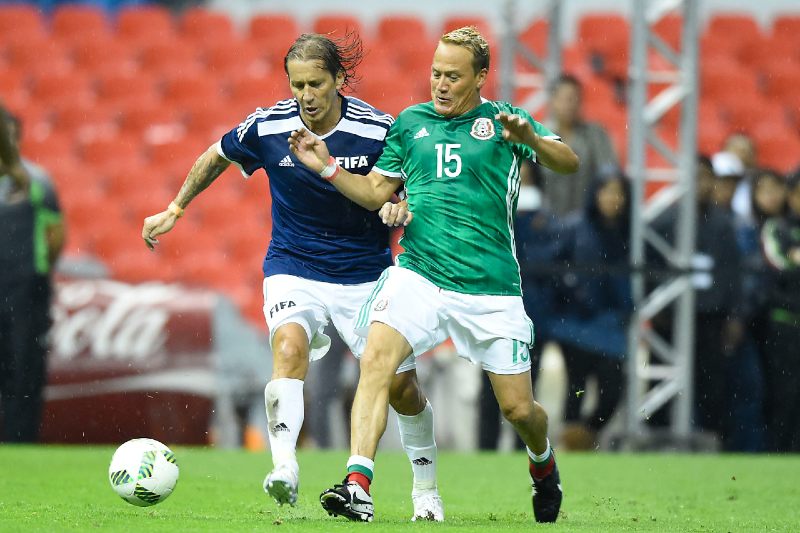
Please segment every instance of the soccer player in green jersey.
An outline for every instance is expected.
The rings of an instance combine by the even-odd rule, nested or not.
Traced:
[[[533,159],[557,172],[575,172],[579,159],[568,146],[523,110],[503,102],[488,101],[479,96],[489,69],[489,46],[475,28],[461,28],[441,36],[431,67],[431,101],[404,109],[390,129],[382,156],[367,176],[356,176],[337,166],[323,140],[302,129],[292,133],[289,146],[301,162],[333,183],[341,192],[364,207],[377,210],[403,179],[413,217],[402,239],[405,251],[384,273],[358,316],[357,332],[367,335],[367,344],[361,360],[361,374],[351,416],[351,454],[344,483],[322,493],[320,502],[329,513],[355,520],[372,521],[373,505],[369,490],[377,445],[386,425],[389,387],[395,370],[451,336],[457,351],[487,371],[501,409],[528,447],[533,488],[533,508],[536,521],[555,522],[562,499],[559,475],[547,436],[547,413],[533,398],[528,347],[534,342],[533,325],[523,309],[519,265],[515,256],[513,220],[519,186],[519,169],[522,158]]]

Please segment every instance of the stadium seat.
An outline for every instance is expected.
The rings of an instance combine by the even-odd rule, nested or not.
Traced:
[[[757,151],[760,164],[766,167],[774,168],[780,172],[789,172],[795,170],[800,162],[800,140],[796,134],[782,138],[781,142],[768,142],[758,144]]]
[[[59,4],[53,11],[51,22],[51,36],[62,42],[71,42],[77,39],[84,40],[88,37],[93,39],[106,38],[111,34],[110,25],[105,13],[101,7],[86,3],[88,4]]]
[[[369,35],[358,17],[345,15],[324,15],[316,17],[312,25],[312,31],[316,33],[329,35],[333,39],[340,39],[345,37],[348,32],[354,32],[358,34],[364,44],[367,45],[371,42],[371,35]]]
[[[235,112],[221,99],[210,102],[205,106],[188,109],[185,117],[185,121],[187,132],[193,136],[207,139],[209,145],[217,140],[225,133],[238,125],[245,117],[245,116]]]
[[[180,19],[179,27],[183,37],[199,45],[203,46],[209,43],[230,43],[235,37],[235,33],[233,23],[227,14],[219,12],[211,11],[203,7],[191,7],[183,12]]]
[[[118,35],[127,40],[146,42],[159,41],[165,38],[172,38],[176,32],[174,22],[170,11],[165,7],[152,4],[151,5],[125,6],[119,10],[117,20],[117,27]]]
[[[753,131],[758,127],[766,126],[775,130],[780,130],[788,127],[788,122],[785,110],[778,102],[763,100],[752,100],[730,101],[722,111],[722,115],[730,131]]]
[[[774,38],[796,43],[800,42],[800,15],[787,15],[779,15],[774,18],[771,33]]]
[[[375,39],[372,44],[371,51],[379,47],[387,52],[398,67],[405,69],[412,65],[420,57],[430,58],[435,47],[435,43],[431,42],[424,21],[416,17],[396,15],[397,16],[385,16],[379,20]]]
[[[243,119],[258,107],[264,107],[272,105],[276,101],[292,97],[287,78],[283,76],[242,76],[229,81],[229,101],[233,109],[241,110]]]
[[[583,15],[578,23],[577,38],[578,44],[588,51],[607,57],[619,52],[627,53],[630,33],[629,26],[627,19],[618,13],[591,13]]]
[[[764,73],[764,83],[765,93],[768,98],[788,102],[800,91],[800,64],[791,64],[779,69],[774,69]]]
[[[283,70],[283,59],[291,44],[300,34],[297,23],[291,15],[255,15],[250,19],[249,28],[249,40],[259,46],[262,52],[270,57],[274,66]]]
[[[24,136],[20,148],[21,154],[27,159],[39,164],[47,170],[51,172],[62,165],[66,165],[76,160],[76,152],[74,143],[72,137],[66,133],[59,134],[55,133],[42,137],[34,135],[29,135],[26,129],[29,126],[23,123],[23,128]]]
[[[745,43],[751,42],[760,38],[762,32],[754,18],[747,14],[721,13],[711,15],[704,33],[713,38],[727,39],[733,37]]]
[[[519,34],[519,41],[529,49],[540,57],[544,57],[547,51],[547,44],[549,29],[549,22],[545,19],[535,19],[522,30]]]
[[[157,76],[176,75],[196,75],[203,72],[203,67],[201,59],[201,52],[198,48],[187,42],[177,38],[172,39],[156,41],[142,45],[138,58],[140,69],[144,71],[153,73]]]
[[[96,76],[109,76],[115,74],[132,74],[137,68],[137,63],[135,57],[135,50],[121,41],[116,40],[113,36],[109,37],[97,37],[91,35],[83,39],[74,38],[70,45],[72,58],[76,68]]]
[[[739,61],[750,68],[755,72],[767,73],[781,65],[797,70],[800,66],[800,55],[797,43],[787,40],[774,37],[764,37],[752,41],[745,46],[738,49],[736,56]]]
[[[157,87],[157,78],[152,74],[140,72],[112,72],[106,73],[100,72],[97,82],[97,88],[98,100],[106,104],[119,107],[121,111],[141,106],[147,106],[160,99]]]
[[[202,108],[210,102],[215,102],[222,99],[223,93],[220,81],[206,73],[182,74],[167,77],[164,81],[163,90],[163,103],[172,106],[181,112],[191,109]]]
[[[154,143],[147,143],[146,152],[148,156],[148,163],[153,167],[161,169],[168,177],[185,176],[199,156],[206,151],[210,143],[205,139],[199,139],[192,137],[180,137],[169,141]]]
[[[57,42],[43,37],[25,36],[17,36],[6,40],[6,58],[10,66],[16,68],[24,68],[30,75],[65,73],[71,69],[72,64],[64,47]]]
[[[115,108],[95,102],[80,105],[70,102],[69,104],[53,110],[53,128],[57,131],[66,132],[79,142],[86,142],[96,139],[106,138],[115,136],[119,130],[118,115]]]
[[[40,10],[32,4],[20,3],[15,3],[11,4],[0,5],[0,34],[5,40],[16,36],[33,37],[44,37],[46,30],[42,14]]]
[[[111,173],[127,167],[135,167],[143,164],[144,159],[141,152],[139,138],[122,132],[124,133],[112,138],[96,139],[82,143],[79,151],[83,162],[101,174]]]
[[[74,72],[64,72],[66,73],[43,74],[32,80],[31,96],[40,102],[42,106],[56,105],[60,102],[71,102],[75,105],[81,105],[90,104],[94,99],[94,92],[89,78],[85,74]]]
[[[747,95],[753,95],[758,94],[757,78],[754,73],[747,69],[732,64],[725,66],[720,65],[715,68],[711,66],[701,71],[701,98],[707,98],[718,99],[731,98],[735,99],[743,93]]]
[[[283,75],[283,66],[278,70],[273,71],[274,62],[270,58],[257,44],[245,39],[235,39],[230,42],[219,42],[205,47],[202,54],[205,70],[209,74],[221,80],[225,78],[232,78],[240,76],[265,76],[271,73],[277,76]]]

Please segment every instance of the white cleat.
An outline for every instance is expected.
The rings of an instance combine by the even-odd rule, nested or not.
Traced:
[[[442,499],[437,492],[426,492],[416,495],[412,495],[412,499],[414,508],[414,514],[410,521],[424,520],[429,521],[444,522],[444,512]]]
[[[299,469],[296,464],[285,464],[274,468],[266,477],[263,485],[265,492],[275,500],[278,505],[288,504],[292,506],[296,505],[299,482]]]

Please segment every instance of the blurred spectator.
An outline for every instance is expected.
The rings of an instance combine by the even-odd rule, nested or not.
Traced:
[[[768,301],[768,335],[763,354],[766,379],[766,417],[769,435],[769,450],[779,452],[800,452],[800,356],[800,265],[800,174],[794,174],[788,182],[788,209],[786,215],[771,218],[764,223],[762,230],[762,244],[767,261],[774,270],[774,279]]]
[[[566,262],[567,271],[563,274],[555,308],[549,321],[548,332],[560,345],[564,357],[568,379],[565,415],[567,424],[562,435],[562,446],[574,449],[589,449],[595,447],[597,434],[614,414],[623,391],[623,363],[627,350],[627,325],[633,307],[630,274],[627,268],[629,257],[631,194],[629,180],[619,172],[599,176],[590,183],[584,210],[574,216],[566,225],[560,258]],[[589,377],[596,377],[598,394],[597,404],[592,412],[582,415],[586,384]]]
[[[700,272],[692,278],[696,292],[695,305],[694,417],[696,425],[717,435],[725,442],[730,422],[730,395],[726,378],[727,359],[741,343],[743,327],[740,317],[741,287],[739,250],[731,217],[715,206],[712,200],[715,180],[711,162],[705,157],[699,157],[697,168],[697,202],[696,251],[692,263]],[[675,227],[679,211],[675,207],[655,222],[654,228],[670,243],[675,243]],[[664,338],[672,338],[672,309],[667,309],[654,319],[654,327]]]
[[[0,272],[0,416],[2,423],[1,442],[35,442],[38,437],[42,404],[42,394],[46,379],[47,334],[50,328],[51,270],[61,251],[64,240],[64,228],[58,202],[49,176],[40,168],[20,159],[15,147],[22,131],[17,120],[0,109],[2,125],[0,132],[4,145],[0,162]],[[8,169],[20,160],[27,174],[23,181],[10,175]]]
[[[713,172],[717,178],[714,184],[712,195],[714,205],[721,210],[729,214],[733,215],[733,197],[744,175],[744,166],[738,156],[730,152],[724,151],[714,154],[711,160],[713,168]]]
[[[562,138],[578,156],[580,161],[579,170],[573,174],[563,175],[542,167],[542,189],[545,207],[560,216],[583,208],[589,183],[594,176],[617,167],[617,158],[607,132],[600,124],[586,121],[582,114],[582,86],[579,80],[573,76],[564,73],[555,83],[551,89],[549,106],[550,112],[548,127]]]
[[[549,334],[546,324],[552,309],[552,301],[554,286],[551,282],[553,262],[557,252],[560,227],[558,220],[554,215],[542,207],[542,199],[539,187],[542,167],[524,159],[520,168],[520,189],[514,227],[518,261],[521,269],[524,307],[535,326],[535,343],[531,350],[531,378],[535,385],[543,346],[549,341]],[[500,413],[497,401],[492,391],[488,377],[484,371],[482,375],[482,387],[479,402],[480,410],[479,421],[479,448],[489,450],[497,448],[500,431]],[[523,448],[522,441],[517,437],[517,448]]]
[[[742,216],[748,216],[751,214],[750,191],[755,174],[757,170],[757,154],[754,142],[750,136],[743,132],[737,132],[730,135],[724,143],[723,150],[736,156],[741,163],[742,167],[741,174],[743,178],[739,183],[732,199],[732,208],[734,212]]]

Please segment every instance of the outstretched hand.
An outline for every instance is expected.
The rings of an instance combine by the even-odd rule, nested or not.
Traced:
[[[536,138],[536,135],[531,124],[523,117],[519,115],[502,112],[496,115],[495,119],[499,121],[503,127],[502,136],[504,140],[514,143],[523,143],[531,145]]]
[[[327,166],[330,155],[325,142],[304,128],[301,128],[292,132],[288,140],[290,150],[298,159],[303,164],[313,171],[320,172]]]

